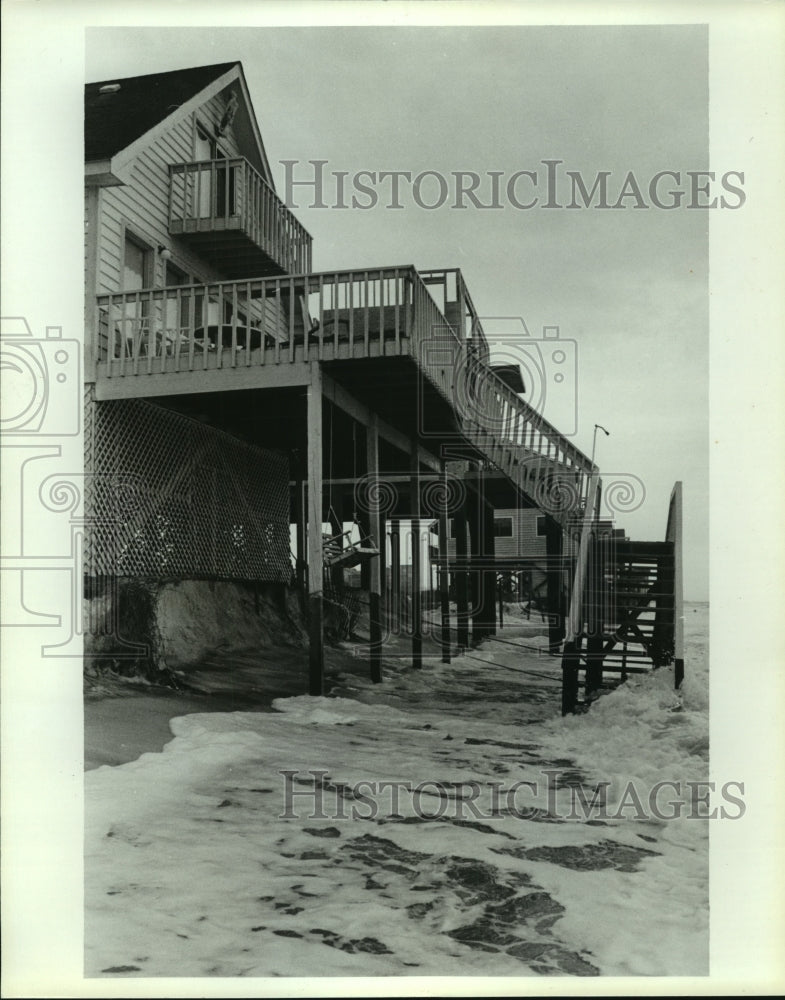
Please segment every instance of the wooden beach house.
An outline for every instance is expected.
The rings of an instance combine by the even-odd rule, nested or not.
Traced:
[[[188,584],[197,609],[263,587],[301,594],[309,631],[309,691],[323,691],[325,605],[340,599],[342,569],[359,566],[370,607],[369,670],[381,681],[384,641],[394,607],[389,593],[396,552],[383,542],[395,521],[439,520],[442,657],[494,630],[496,512],[533,509],[549,567],[548,592],[556,645],[563,634],[577,554],[564,548],[565,531],[579,521],[596,478],[590,459],[527,403],[492,366],[481,322],[462,274],[455,268],[421,271],[410,265],[313,272],[311,236],[278,196],[240,62],[90,83],[85,92],[85,437],[89,527],[85,550],[85,586],[90,612],[113,622],[119,646],[151,638],[131,634],[146,610],[120,601],[117,581],[146,581],[148,601],[156,602],[156,584]],[[421,569],[416,545],[412,559],[412,662],[422,663]],[[449,620],[448,577],[453,576],[459,594],[457,620]],[[457,525],[454,552],[447,552],[447,520]],[[346,522],[357,520],[358,532],[345,534]]]

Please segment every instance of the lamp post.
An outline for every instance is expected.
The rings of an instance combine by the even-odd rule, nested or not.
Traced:
[[[591,458],[591,464],[593,468],[596,448],[597,431],[602,430],[607,437],[611,433],[605,428],[601,425],[595,423],[594,427],[593,440]]]

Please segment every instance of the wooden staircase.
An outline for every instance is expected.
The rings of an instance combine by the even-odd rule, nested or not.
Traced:
[[[581,542],[585,558],[585,572],[578,568],[575,581],[576,604],[563,654],[563,715],[593,701],[603,687],[605,674],[616,674],[623,683],[630,673],[643,673],[675,663],[675,687],[680,687],[684,672],[681,545],[681,483],[677,483],[672,494],[665,540],[656,542],[620,539],[590,523],[585,528]],[[584,671],[584,702],[578,702],[579,673]]]
[[[617,672],[624,681],[628,673],[667,665],[673,658],[674,591],[674,544],[668,541],[655,542],[618,541],[612,538],[594,538],[594,552],[590,557],[590,579],[593,585],[586,589],[585,617],[595,634],[587,636],[586,651],[582,656],[588,668],[601,672]],[[591,691],[592,676],[588,685]]]

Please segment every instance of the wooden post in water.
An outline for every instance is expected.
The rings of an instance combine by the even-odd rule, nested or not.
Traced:
[[[586,644],[586,661],[585,690],[587,698],[602,687],[602,653],[604,641],[603,630],[603,596],[604,574],[603,559],[604,543],[596,527],[591,537],[587,577],[587,589],[588,627]]]
[[[441,629],[442,663],[450,663],[451,657],[450,630],[448,551],[449,547],[448,528],[448,518],[449,496],[446,460],[441,460],[441,497],[442,501],[439,508],[438,536],[439,540],[439,585],[441,616]]]
[[[412,553],[411,592],[412,620],[412,666],[417,669],[422,668],[422,650],[421,559],[420,520],[420,476],[418,447],[417,440],[413,439],[412,446],[410,470],[411,474],[410,504],[411,510]]]
[[[322,531],[322,494],[323,490],[322,445],[322,374],[320,365],[313,364],[311,373],[311,380],[307,390],[307,462],[308,484],[308,574],[310,635],[309,658],[309,694],[321,696],[324,692],[323,613],[323,554]]]
[[[370,622],[370,674],[372,682],[379,683],[382,679],[382,588],[381,584],[382,552],[385,540],[382,534],[382,520],[379,504],[372,501],[368,515],[369,529],[373,544],[379,551],[379,555],[370,559],[369,586]],[[373,413],[366,429],[367,472],[370,478],[368,495],[378,498],[379,454],[378,417]]]

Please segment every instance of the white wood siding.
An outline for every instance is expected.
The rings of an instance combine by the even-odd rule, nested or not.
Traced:
[[[138,236],[155,248],[159,245],[172,247],[173,263],[201,281],[214,281],[224,276],[191,250],[185,243],[168,235],[169,163],[190,162],[194,159],[193,138],[196,119],[213,128],[217,126],[226,105],[226,98],[220,94],[207,102],[200,109],[177,124],[170,132],[156,140],[140,153],[132,167],[132,182],[128,185],[104,188],[100,232],[100,259],[97,294],[121,291],[124,233],[126,225]],[[222,149],[230,156],[242,155],[231,127],[219,141]],[[155,286],[163,284],[163,266],[161,260],[156,260]]]
[[[92,276],[86,259],[87,288],[95,287],[89,295],[122,292],[125,232],[129,231],[156,251],[159,244],[172,249],[172,263],[188,274],[194,282],[207,283],[225,279],[225,275],[178,238],[170,236],[168,229],[169,163],[194,161],[194,135],[197,120],[213,133],[217,128],[227,103],[228,91],[208,101],[196,111],[179,122],[167,133],[148,145],[136,158],[131,167],[131,182],[126,185],[102,188],[100,194],[100,217],[98,227],[98,265]],[[275,302],[268,299],[265,310],[265,328],[274,335],[285,336],[286,326],[284,317],[276,317]],[[243,155],[231,125],[218,141],[222,152],[229,157]],[[153,287],[164,286],[165,263],[155,252]],[[258,318],[258,302],[252,312]]]

